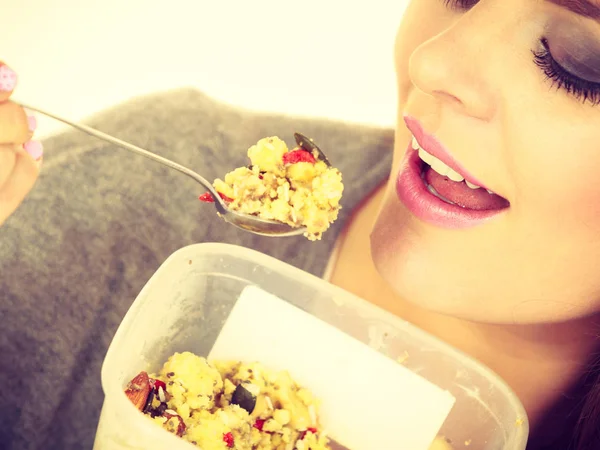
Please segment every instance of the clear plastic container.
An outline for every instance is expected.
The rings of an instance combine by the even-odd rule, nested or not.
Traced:
[[[189,351],[202,356],[208,355],[229,313],[243,289],[249,285],[255,285],[308,312],[394,359],[409,355],[403,365],[451,393],[457,400],[440,433],[452,441],[455,449],[492,450],[525,450],[528,433],[528,422],[523,406],[510,388],[497,376],[484,366],[414,326],[316,277],[261,253],[233,245],[205,243],[183,248],[171,255],[148,282],[131,307],[120,326],[109,348],[102,368],[101,379],[105,397],[94,446],[95,450],[146,449],[166,449],[181,450],[197,448],[155,425],[140,414],[124,395],[126,384],[141,370],[155,371],[175,352]],[[374,327],[381,332],[373,334]]]

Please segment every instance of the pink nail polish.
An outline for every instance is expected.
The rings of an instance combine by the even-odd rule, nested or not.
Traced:
[[[38,161],[43,155],[43,148],[42,144],[38,141],[33,141],[31,140],[29,141],[23,145],[24,150],[36,161]]]
[[[28,114],[27,116],[29,131],[34,132],[37,128],[37,120],[35,116],[34,115],[30,115]]]
[[[13,91],[15,89],[17,82],[17,76],[15,72],[9,67],[5,65],[0,65],[0,91],[7,92]]]

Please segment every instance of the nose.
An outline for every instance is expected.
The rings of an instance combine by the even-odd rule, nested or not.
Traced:
[[[486,61],[490,56],[487,51],[487,39],[480,35],[486,31],[471,25],[467,22],[472,21],[466,14],[451,27],[417,47],[409,59],[409,75],[412,82],[419,90],[434,97],[444,104],[461,114],[485,121],[491,120],[496,112],[496,108],[493,84],[486,76]]]

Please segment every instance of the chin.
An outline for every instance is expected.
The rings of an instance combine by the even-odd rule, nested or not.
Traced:
[[[533,285],[507,282],[504,276],[497,276],[493,269],[483,270],[475,265],[471,266],[464,260],[454,263],[443,255],[448,250],[440,247],[440,241],[430,235],[420,222],[406,211],[400,202],[389,195],[380,211],[370,237],[371,254],[374,265],[380,275],[396,294],[397,298],[388,301],[407,302],[427,311],[479,323],[528,325],[558,323],[583,318],[592,314],[599,305],[585,302],[568,304],[546,296],[547,300],[531,301],[531,292],[537,288]]]
[[[506,301],[507,290],[490,288],[489,271],[482,268],[492,267],[499,263],[498,274],[511,275],[503,270],[501,259],[486,257],[494,254],[493,240],[486,225],[457,232],[425,222],[410,211],[408,207],[401,201],[397,192],[397,177],[407,153],[406,143],[410,141],[410,135],[400,125],[396,131],[394,162],[380,209],[370,236],[371,256],[375,267],[380,275],[398,296],[390,301],[407,302],[429,311],[472,321],[497,323],[540,322],[539,312],[514,315],[515,302]],[[492,284],[501,287],[504,283],[501,275]]]
[[[407,302],[429,311],[469,321],[499,324],[531,324],[564,322],[589,315],[593,310],[592,305],[583,301],[576,306],[562,303],[554,295],[541,295],[549,300],[531,301],[534,292],[539,293],[539,283],[509,282],[517,275],[503,264],[506,258],[484,258],[499,251],[496,247],[478,251],[483,246],[482,242],[489,239],[471,241],[476,230],[467,231],[459,238],[449,240],[446,233],[420,221],[399,201],[395,191],[395,180],[391,178],[370,237],[371,256],[376,270],[398,296],[390,301]],[[462,256],[449,257],[448,255],[458,255],[462,247]]]

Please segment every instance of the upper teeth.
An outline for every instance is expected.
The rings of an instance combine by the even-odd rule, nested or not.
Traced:
[[[437,158],[426,151],[420,146],[417,140],[413,136],[412,143],[412,147],[414,150],[418,150],[418,157],[426,163],[431,166],[432,169],[439,174],[446,177],[455,182],[461,182],[464,180],[469,188],[474,189],[478,189],[481,187],[464,179],[464,177]]]

